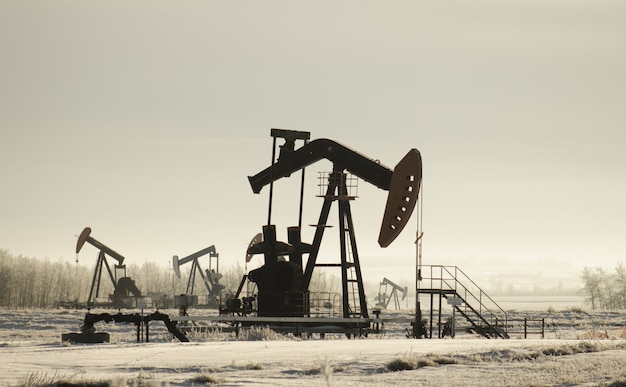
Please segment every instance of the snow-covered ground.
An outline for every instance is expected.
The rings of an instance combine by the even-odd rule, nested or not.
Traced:
[[[61,341],[61,333],[78,332],[85,312],[78,310],[2,310],[0,314],[0,385],[41,385],[55,381],[86,382],[107,382],[114,386],[150,385],[195,386],[214,383],[221,386],[301,386],[492,385],[602,385],[617,382],[626,383],[626,312],[587,313],[579,310],[543,312],[523,312],[525,316],[544,317],[547,325],[545,339],[535,334],[526,339],[520,338],[488,340],[464,332],[460,329],[455,339],[407,339],[403,333],[408,327],[389,325],[383,335],[372,334],[365,338],[349,339],[341,335],[328,335],[322,340],[318,337],[306,339],[263,331],[237,338],[232,334],[216,332],[190,335],[192,342],[182,343],[174,340],[158,321],[150,324],[150,343],[137,343],[134,325],[97,323],[96,328],[111,333],[111,342],[104,344],[68,344]],[[163,311],[174,317],[176,310]]]

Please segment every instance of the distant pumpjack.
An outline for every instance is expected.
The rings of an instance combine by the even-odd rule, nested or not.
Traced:
[[[99,293],[103,266],[105,267],[114,288],[114,294],[109,296],[112,302],[114,307],[127,307],[132,306],[126,302],[131,295],[136,298],[141,297],[141,292],[137,287],[131,278],[126,276],[126,266],[123,264],[125,259],[122,255],[90,236],[91,231],[91,227],[86,227],[81,233],[77,240],[76,249],[76,254],[78,254],[86,242],[96,247],[99,251],[98,257],[87,302],[88,307],[93,306],[97,297],[98,299]],[[114,272],[106,259],[107,255],[115,259],[118,263],[114,265]],[[121,271],[122,275],[118,277],[118,271]]]
[[[394,301],[394,306],[396,310],[401,310],[398,294],[399,292],[401,295],[401,299],[404,300],[408,292],[408,287],[402,287],[393,282],[385,277],[384,277],[379,286],[378,302],[375,306],[385,309],[387,309],[392,298]],[[391,292],[387,294],[388,287],[392,288]]]
[[[173,256],[173,269],[177,277],[180,278],[180,266],[190,262],[192,263],[192,265],[187,284],[186,292],[187,296],[193,294],[194,291],[196,271],[200,275],[208,293],[209,300],[208,305],[215,307],[219,307],[219,300],[220,292],[224,289],[224,285],[217,283],[222,276],[219,272],[219,261],[218,261],[218,270],[210,269],[203,271],[198,260],[202,256],[209,254],[209,259],[214,259],[219,260],[219,255],[214,245],[208,247],[181,259],[177,256]],[[209,266],[211,269],[211,260]]]

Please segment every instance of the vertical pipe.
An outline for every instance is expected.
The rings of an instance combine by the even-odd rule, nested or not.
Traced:
[[[276,249],[276,230],[274,225],[269,224],[262,227],[263,235],[263,240],[266,244],[266,248],[264,254],[265,264],[274,264],[278,261],[278,257]]]
[[[442,293],[439,293],[438,315],[438,338],[442,338],[441,332],[442,322]]]
[[[302,226],[303,208],[304,185],[305,181],[305,168],[302,168],[301,179],[300,197],[299,210],[299,215],[298,226],[301,230]]]
[[[451,331],[451,338],[455,339],[456,323],[456,312],[455,314],[457,307],[455,306],[453,306],[452,311]]]
[[[420,229],[419,212],[419,206],[416,206],[416,210],[418,213],[416,217],[417,218],[416,241],[415,240],[416,248],[416,270],[415,274],[416,278],[415,287],[416,288],[415,295],[415,326],[416,328],[421,320],[421,308],[419,298],[419,293],[421,277],[420,249],[420,240],[419,235]],[[414,336],[416,336],[415,333],[414,331]]]
[[[273,186],[274,182],[273,175],[273,167],[275,162],[276,142],[276,137],[273,137],[273,141],[272,156],[270,171],[270,189],[269,196],[268,215],[268,219],[267,224],[270,225],[271,223],[272,201],[273,199]]]
[[[527,329],[528,321],[526,317],[524,319],[524,337],[526,340],[527,336]]]
[[[422,316],[420,300],[420,292],[422,276],[422,247],[421,243],[422,213],[421,208],[422,196],[420,192],[419,201],[420,199],[420,204],[416,208],[417,213],[416,220],[417,225],[416,236],[416,271],[415,314],[415,323],[414,328],[419,328],[421,331],[421,324]],[[425,337],[425,332],[419,332],[414,330],[414,336],[420,337],[423,333]]]
[[[290,262],[295,263],[302,270],[302,254],[300,226],[297,227],[288,227],[288,242],[294,247],[294,251],[289,253],[289,258]]]
[[[430,333],[429,338],[431,338],[432,340],[433,324],[433,312],[434,298],[433,300],[434,295],[431,291],[430,298],[430,319],[429,323],[430,327],[429,326]]]

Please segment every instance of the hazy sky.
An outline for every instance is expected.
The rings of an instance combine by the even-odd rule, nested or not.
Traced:
[[[226,1],[5,1],[0,2],[0,247],[18,255],[73,261],[76,237],[86,225],[93,228],[92,236],[124,255],[128,264],[152,261],[167,266],[173,255],[185,256],[214,244],[224,265],[244,264],[245,246],[267,220],[268,189],[255,196],[246,179],[270,165],[271,158],[271,127],[310,131],[313,138],[331,138],[392,168],[410,148],[419,148],[423,159],[424,264],[471,266],[485,264],[485,270],[536,268],[547,261],[555,272],[600,265],[611,268],[626,258],[624,247],[626,231],[626,3],[619,1]],[[387,250],[376,243],[387,194],[361,180],[352,209],[362,267],[370,282],[414,273],[415,220]],[[273,221],[277,226],[279,239],[286,240],[286,227],[297,224],[299,174],[276,183]],[[322,203],[316,185],[317,172],[330,170],[331,164],[324,161],[307,168],[304,225],[316,223]],[[338,261],[335,227],[324,241],[327,261]],[[98,251],[89,245],[80,253],[80,264],[94,265]],[[311,242],[313,229],[306,225],[302,239]],[[329,221],[338,223],[334,209]]]

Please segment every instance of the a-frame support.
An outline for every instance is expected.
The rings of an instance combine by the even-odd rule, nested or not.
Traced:
[[[192,261],[192,265],[187,283],[186,294],[194,294],[195,282],[195,277],[196,271],[200,276],[202,281],[208,293],[207,296],[211,298],[215,301],[215,305],[220,305],[219,292],[223,289],[222,285],[216,283],[217,279],[209,277],[212,275],[208,270],[205,274],[200,266],[198,259],[194,258]],[[210,252],[210,258],[218,258],[219,254],[215,252]],[[211,263],[209,260],[209,267],[211,267]]]
[[[308,288],[312,277],[313,271],[316,266],[337,266],[341,267],[342,289],[342,309],[344,318],[355,317],[368,318],[368,313],[356,242],[349,201],[355,198],[349,196],[346,181],[346,173],[336,167],[329,177],[328,185],[312,245],[304,275],[305,288]],[[334,201],[338,202],[340,249],[340,264],[317,264],[316,262],[324,232],[326,228],[331,206]]]
[[[187,283],[186,292],[185,294],[194,294],[195,280],[196,269],[200,274],[204,282],[204,276],[200,268],[199,267],[197,260],[193,260]]]
[[[105,252],[101,250],[99,253],[98,258],[94,272],[94,274],[87,303],[88,306],[92,306],[99,295],[101,279],[103,266],[105,266],[110,279],[114,287],[117,282],[115,277],[110,267],[106,258]]]

